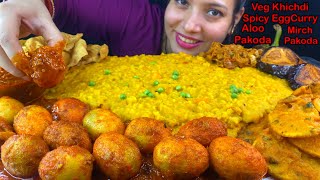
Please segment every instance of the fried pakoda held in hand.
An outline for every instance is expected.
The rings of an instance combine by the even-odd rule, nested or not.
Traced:
[[[25,106],[22,103],[15,99],[7,96],[2,96],[4,97],[0,97],[0,117],[1,117],[5,120],[10,124],[12,125],[13,124],[14,116]]]
[[[53,121],[52,117],[48,110],[47,111],[44,107],[37,105],[29,105],[20,110],[16,116],[15,116],[13,124],[14,129],[17,134],[27,134],[42,137],[45,130]]]
[[[165,127],[164,123],[151,118],[145,118],[138,118],[131,121],[128,125],[125,131],[125,136],[134,141],[138,146],[141,152],[146,153],[152,153],[154,149],[154,148],[162,139],[171,135],[171,133],[169,129],[165,128]]]
[[[4,166],[12,175],[22,178],[29,178],[37,174],[38,167],[41,160],[49,150],[49,149],[45,142],[40,137],[28,135],[14,135],[9,138],[1,147],[1,159]]]
[[[13,64],[20,70],[33,80],[38,86],[46,88],[50,88],[55,86],[63,80],[66,69],[62,54],[65,45],[65,41],[60,41],[56,45],[52,47],[48,46],[43,46],[39,48],[34,51],[23,53],[19,53],[14,56],[12,60]]]
[[[225,136],[227,135],[227,125],[223,122],[215,118],[211,117],[204,117],[200,118],[189,121],[179,129],[177,135],[182,136],[187,138],[191,138],[196,140],[200,143],[205,146],[209,146],[212,140],[218,137]]]
[[[265,160],[258,150],[248,143],[239,139],[231,137],[225,136],[224,137],[220,137],[213,140],[210,145],[208,150],[210,155],[210,163],[214,171],[215,171],[222,177],[226,179],[253,179],[255,180],[262,179],[267,172],[267,165]]]
[[[52,180],[62,179],[69,180],[73,179],[84,180],[90,180],[92,176],[94,158],[90,152],[85,149],[78,146],[61,146],[56,149],[51,151],[44,156],[39,165],[38,171],[41,179]]]
[[[100,108],[98,108],[88,112],[83,119],[83,125],[87,130],[92,140],[94,140],[100,136],[101,134],[109,132],[116,132],[120,134],[124,134],[125,129],[125,125],[119,117],[115,114],[109,110]]]
[[[52,123],[49,127],[47,127],[43,134],[43,137],[45,141],[49,146],[51,149],[55,149],[60,146],[68,146],[77,145],[88,150],[88,151],[92,152],[92,144],[89,135],[84,127],[79,124],[74,122],[62,121],[57,121]]]
[[[94,144],[93,151],[93,155],[99,167],[105,175],[112,179],[129,179],[135,176],[139,173],[140,168],[142,164],[142,157],[139,150],[138,146],[132,141],[123,135],[113,132],[105,133],[99,136],[96,140]]]
[[[208,168],[209,164],[209,155],[207,150],[205,147],[195,140],[190,138],[184,138],[171,136],[166,138],[159,142],[154,149],[153,156],[153,162],[156,168],[158,168],[167,178],[171,179],[186,179],[198,177],[201,174]]]
[[[54,103],[51,109],[52,115],[54,120],[68,121],[72,122],[76,122],[80,124],[82,124],[83,119],[86,113],[90,110],[89,105],[77,99],[73,98],[64,98],[59,100]]]

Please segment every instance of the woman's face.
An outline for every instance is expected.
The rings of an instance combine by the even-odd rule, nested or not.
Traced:
[[[241,17],[244,11],[243,7],[238,14],[232,14],[236,4],[236,0],[170,0],[165,13],[165,32],[167,36],[166,49],[167,51],[175,53],[182,52],[189,54],[196,55],[201,52],[204,52],[208,50],[213,42],[223,42],[227,35],[232,31],[234,24],[237,24]]]

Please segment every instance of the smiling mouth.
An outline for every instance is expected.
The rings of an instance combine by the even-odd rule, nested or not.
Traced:
[[[176,41],[179,46],[185,49],[191,49],[197,47],[201,44],[201,41],[191,38],[186,37],[179,33],[177,33],[176,36]]]
[[[198,43],[196,42],[200,42],[199,41],[188,39],[178,34],[178,36],[180,39],[181,40],[186,43],[193,44]]]

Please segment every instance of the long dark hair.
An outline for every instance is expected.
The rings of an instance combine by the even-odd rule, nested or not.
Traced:
[[[149,0],[150,3],[155,4],[159,4],[162,8],[166,8],[166,7],[168,4],[170,0]]]

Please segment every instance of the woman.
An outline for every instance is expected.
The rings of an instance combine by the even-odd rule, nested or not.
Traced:
[[[244,11],[243,5],[245,0],[170,0],[169,2],[158,0],[116,0],[112,1],[98,0],[30,0],[26,1],[16,0],[8,0],[0,4],[0,66],[12,74],[22,78],[24,74],[14,67],[10,60],[15,54],[22,51],[18,39],[26,36],[30,34],[41,35],[47,40],[50,46],[63,39],[59,31],[75,34],[74,33],[84,33],[84,38],[90,43],[106,43],[110,48],[111,54],[121,56],[127,55],[171,53],[183,52],[194,55],[204,51],[208,50],[213,41],[223,42],[228,35],[232,34]]]

